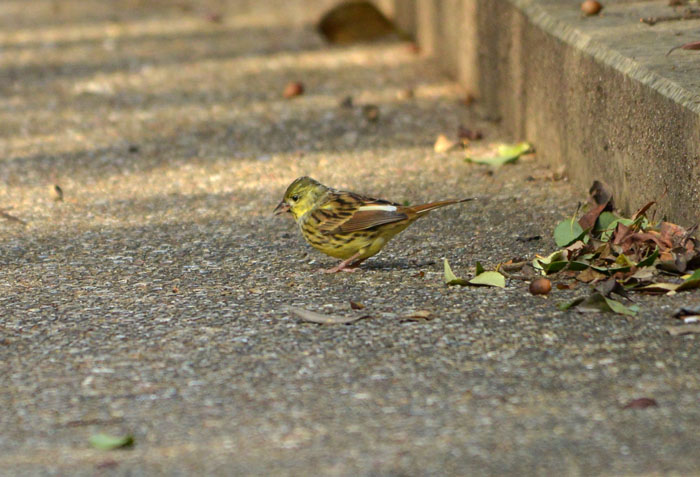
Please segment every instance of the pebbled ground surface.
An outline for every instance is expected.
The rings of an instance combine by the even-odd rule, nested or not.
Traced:
[[[637,317],[559,312],[554,305],[586,290],[554,290],[548,298],[530,296],[525,282],[509,279],[507,289],[447,288],[442,283],[442,257],[447,257],[458,275],[469,276],[477,259],[490,268],[504,260],[554,251],[550,230],[585,197],[531,157],[496,171],[463,162],[463,152],[436,154],[432,145],[438,133],[454,136],[460,124],[485,131],[485,142],[499,140],[498,130],[460,102],[461,92],[428,61],[400,42],[328,48],[312,29],[313,11],[283,1],[265,9],[254,2],[64,2],[4,0],[0,5],[0,208],[27,224],[0,218],[0,469],[1,475],[495,475],[694,474],[700,466],[700,361],[696,336],[669,337],[664,331],[676,306],[700,304],[698,292],[663,298],[638,298],[642,311]],[[411,203],[449,197],[478,196],[480,200],[441,210],[409,228],[355,274],[322,275],[313,272],[336,263],[307,247],[290,218],[270,215],[288,183],[303,173],[340,188]],[[299,321],[285,309],[291,305],[326,313],[372,315],[349,325],[323,326]],[[87,438],[97,432],[134,435],[137,443],[131,450],[107,452],[90,449]],[[658,407],[623,411],[623,404],[639,396],[657,399]],[[281,96],[286,82],[303,81],[306,93],[289,101]],[[418,323],[400,319],[416,310],[429,310],[435,319]],[[379,120],[369,121],[361,111],[369,103],[379,107]],[[349,301],[364,303],[365,310],[351,311]],[[56,201],[55,184],[63,189],[63,201]],[[350,95],[355,107],[339,106]]]

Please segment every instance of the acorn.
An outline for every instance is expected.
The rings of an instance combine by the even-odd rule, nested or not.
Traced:
[[[529,288],[530,293],[534,295],[545,295],[549,293],[552,289],[552,285],[550,280],[546,278],[537,278],[530,283]]]
[[[588,16],[597,15],[601,11],[603,7],[601,3],[596,0],[586,0],[581,3],[581,10],[584,14]]]
[[[302,83],[297,81],[295,81],[287,84],[283,92],[283,97],[289,99],[301,95],[304,91],[304,87]]]

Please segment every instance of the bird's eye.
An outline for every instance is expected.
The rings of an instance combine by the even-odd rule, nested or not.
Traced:
[[[295,194],[291,198],[291,200],[295,202],[298,201],[299,197],[299,196]]]

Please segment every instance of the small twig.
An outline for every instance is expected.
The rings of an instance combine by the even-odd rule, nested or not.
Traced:
[[[10,221],[19,223],[25,226],[27,225],[27,223],[21,219],[18,218],[2,210],[0,210],[0,217],[2,217]]]
[[[509,272],[520,271],[529,261],[521,261],[519,262],[510,263],[508,264],[504,263],[500,263],[496,266],[495,271],[502,274],[505,278],[527,281],[531,280],[532,278],[525,275],[520,274],[508,273]]]
[[[530,261],[523,261],[508,263],[501,263],[497,265],[496,271],[500,271],[504,270],[509,272],[522,270],[521,269]]]
[[[699,226],[699,224],[695,224],[687,230],[682,239],[680,243],[680,245],[684,247],[687,242],[697,230]]]
[[[533,279],[533,277],[526,276],[521,274],[511,274],[502,269],[501,269],[497,271],[502,274],[505,277],[509,279],[514,279],[524,281],[529,281]]]
[[[684,20],[695,19],[700,19],[700,11],[692,10],[686,10],[683,14],[679,15],[672,15],[655,17],[651,17],[641,18],[640,21],[647,24],[651,26],[655,25],[657,23],[663,22]]]
[[[101,419],[81,419],[70,421],[60,424],[56,425],[56,427],[66,427],[70,428],[88,426],[99,425],[103,426],[122,423],[124,421],[124,417],[115,417],[117,418]]]

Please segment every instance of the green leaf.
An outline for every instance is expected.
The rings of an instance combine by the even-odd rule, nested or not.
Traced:
[[[637,288],[636,290],[649,293],[666,293],[675,292],[681,284],[659,282],[658,283],[654,283]]]
[[[616,300],[604,296],[600,293],[596,292],[587,297],[579,297],[570,302],[561,303],[557,306],[564,311],[577,306],[580,312],[612,312],[625,315],[634,316],[638,310],[637,306],[628,307]]]
[[[506,164],[514,162],[518,159],[519,156],[503,157],[498,156],[498,157],[477,158],[471,157],[467,157],[465,161],[469,162],[490,165],[490,166],[499,167]]]
[[[562,262],[565,264],[569,262],[566,259],[566,254],[561,250],[554,252],[546,257],[538,256],[533,260],[532,264],[535,269],[540,271],[544,273],[549,273],[546,269],[546,267],[554,262]]]
[[[562,270],[568,266],[568,269],[575,271],[580,271],[584,270],[590,266],[588,263],[576,261],[557,261],[546,264],[542,264],[541,269],[547,274],[557,273]]]
[[[632,307],[628,307],[617,301],[608,297],[604,297],[606,303],[612,312],[619,314],[622,314],[630,316],[635,316],[637,310],[635,306],[634,310]]]
[[[507,157],[510,156],[519,156],[527,153],[532,151],[532,146],[527,142],[520,142],[515,144],[499,144],[497,149],[499,156]]]
[[[505,164],[514,162],[522,155],[532,151],[532,147],[527,141],[515,144],[500,144],[497,149],[498,156],[494,157],[481,158],[467,157],[465,161],[470,162],[479,163],[499,167]]]
[[[591,268],[600,273],[611,275],[618,272],[622,272],[625,273],[630,271],[631,267],[635,266],[634,262],[625,255],[620,253],[617,257],[614,263],[611,262],[609,266],[599,265],[591,265]]]
[[[495,287],[505,288],[505,277],[498,272],[492,271],[485,271],[468,281],[468,283],[472,285],[492,286]]]
[[[636,222],[630,219],[616,217],[613,221],[609,223],[607,227],[601,232],[600,240],[604,242],[608,242],[612,236],[616,228],[618,223],[621,223],[626,226],[631,226]]]
[[[456,277],[452,271],[447,259],[444,259],[444,281],[448,286],[455,285],[467,285],[469,281]]]
[[[545,274],[549,274],[556,273],[564,269],[569,263],[568,261],[555,261],[557,262],[546,263],[542,263],[541,268]]]
[[[550,274],[558,272],[568,266],[569,270],[579,271],[584,270],[590,266],[588,262],[580,260],[575,260],[571,261],[567,260],[568,253],[564,250],[559,250],[546,257],[537,256],[532,263],[533,267],[537,270],[539,270],[545,274]]]
[[[635,263],[624,254],[622,253],[616,258],[615,263],[623,267],[631,267],[635,265]]]
[[[640,268],[651,266],[654,264],[659,255],[659,249],[657,246],[653,253],[638,263],[637,266]]]
[[[505,288],[505,277],[500,273],[493,271],[484,271],[482,266],[477,261],[477,271],[480,267],[483,271],[470,280],[466,280],[461,278],[456,277],[452,271],[447,259],[444,259],[444,281],[448,286],[455,285],[466,285],[491,286]]]
[[[694,271],[694,273],[683,282],[679,286],[676,291],[681,291],[700,287],[700,269]]]
[[[132,447],[134,444],[134,439],[132,435],[118,436],[113,436],[103,433],[99,433],[91,436],[89,440],[90,445],[95,448],[101,450],[112,450],[120,448]]]
[[[571,219],[567,219],[559,223],[554,230],[554,237],[556,244],[560,247],[564,247],[569,245],[578,240],[581,240],[585,233],[585,232],[575,219],[573,216]]]
[[[565,311],[580,304],[580,303],[584,301],[585,297],[578,297],[573,300],[568,302],[564,302],[560,303],[557,305],[560,310]]]
[[[600,232],[606,230],[610,228],[612,223],[616,221],[619,218],[614,214],[612,212],[604,211],[599,216],[596,223],[594,229],[596,232]]]
[[[627,287],[638,287],[645,283],[649,283],[656,275],[656,270],[654,267],[649,266],[645,267],[641,267],[633,274],[624,281],[624,285]]]
[[[582,271],[590,267],[590,264],[586,262],[576,261],[570,261],[569,264],[569,269],[573,271]]]
[[[606,302],[605,298],[602,294],[598,292],[593,292],[590,296],[586,297],[579,303],[578,307],[579,311],[584,312],[599,312],[597,311],[606,312],[611,310]]]
[[[621,267],[615,266],[607,267],[595,265],[591,265],[591,268],[596,271],[607,275],[611,275],[618,272],[622,272],[625,273],[631,270],[631,267]]]
[[[542,268],[540,264],[548,264],[552,262],[559,261],[566,261],[566,256],[563,250],[559,250],[554,252],[546,257],[538,256],[536,258],[533,262],[533,266],[540,269]]]
[[[477,276],[483,273],[485,270],[481,263],[478,260],[476,263],[476,274]]]
[[[637,290],[649,293],[669,293],[676,292],[698,288],[700,287],[700,269],[698,269],[690,276],[681,283],[681,284],[660,282],[651,284],[637,288]]]

